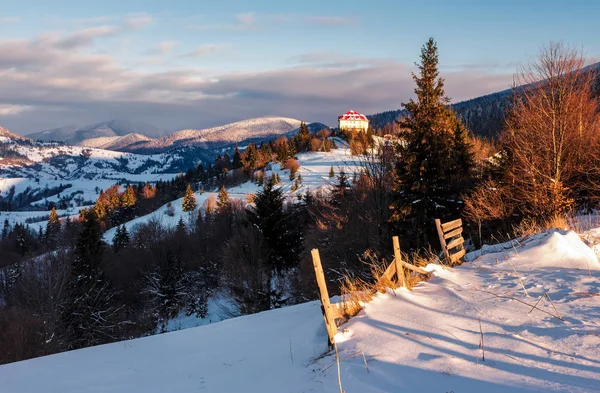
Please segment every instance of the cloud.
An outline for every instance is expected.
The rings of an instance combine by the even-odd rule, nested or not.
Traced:
[[[163,41],[158,43],[152,48],[145,52],[151,55],[164,55],[170,53],[177,44],[178,46],[179,42],[177,41]]]
[[[216,54],[219,53],[223,53],[226,51],[227,45],[223,44],[205,44],[200,46],[196,49],[181,56],[184,57],[198,58]]]
[[[323,68],[356,68],[371,65],[382,64],[393,60],[377,58],[352,57],[336,52],[330,52],[311,52],[297,55],[288,59],[289,63],[303,66],[310,65],[314,67]]]
[[[17,17],[0,17],[0,24],[17,23],[21,21],[21,19]]]
[[[410,76],[411,67],[392,60],[350,58],[336,53],[312,53],[296,56],[291,67],[259,72],[216,73],[194,68],[174,68],[168,71],[158,72],[120,66],[116,59],[107,55],[91,54],[78,50],[64,50],[65,38],[49,35],[27,40],[0,40],[0,124],[16,132],[32,132],[72,123],[83,124],[114,118],[141,120],[172,130],[190,127],[206,127],[257,116],[276,115],[334,124],[338,115],[352,108],[367,114],[398,108],[413,95],[414,83]],[[456,101],[478,96],[507,88],[512,80],[511,74],[491,73],[480,70],[458,70],[441,74],[446,80],[446,92]],[[197,48],[195,55],[202,56],[209,55],[223,49],[218,43]],[[94,34],[79,34],[86,37],[109,34],[109,30],[96,30]]]
[[[357,19],[352,17],[330,16],[307,16],[306,18],[308,22],[312,24],[317,26],[332,27],[338,27],[342,26],[353,25],[357,23]]]
[[[21,113],[32,109],[32,107],[28,106],[17,105],[5,104],[0,104],[0,116],[7,116],[16,115]]]
[[[247,26],[247,27],[255,25],[256,21],[256,13],[252,12],[248,12],[250,13],[245,13],[237,14],[235,17],[239,25],[243,26]]]
[[[154,17],[148,14],[144,13],[138,14],[132,14],[126,17],[124,24],[127,27],[133,29],[138,29],[146,26],[154,22]]]
[[[323,16],[294,13],[268,14],[269,13],[260,14],[253,12],[235,14],[233,23],[211,24],[195,24],[189,27],[195,30],[234,30],[241,31],[262,29],[275,26],[286,25],[292,23],[306,23],[318,27],[341,27],[351,25],[355,25],[358,21],[356,17],[336,16]]]
[[[58,40],[56,44],[60,49],[73,49],[89,45],[94,39],[102,37],[108,37],[117,35],[121,30],[118,26],[105,26],[93,27],[80,30]]]
[[[257,14],[253,12],[246,13],[242,13],[234,15],[234,23],[214,24],[195,24],[189,27],[195,30],[239,30],[241,31],[254,29],[258,27],[257,22]]]

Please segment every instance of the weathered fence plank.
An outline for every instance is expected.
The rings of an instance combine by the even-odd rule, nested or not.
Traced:
[[[462,221],[461,219],[457,219],[455,220],[454,220],[444,224],[442,224],[442,230],[445,232],[462,226]]]
[[[447,223],[443,223],[437,218],[435,222],[443,253],[446,260],[453,264],[459,261],[466,253],[464,246],[464,239],[462,236],[463,229],[461,219],[454,220]],[[448,244],[447,240],[450,240]],[[453,250],[451,254],[450,250]]]
[[[402,262],[399,241],[398,236],[393,236],[393,244],[395,264],[396,268],[397,282],[398,286],[406,286],[406,279]]]
[[[322,310],[328,334],[329,342],[331,346],[334,342],[334,338],[337,333],[337,327],[335,323],[335,315],[336,313],[330,303],[330,299],[328,293],[324,274],[318,249],[313,249],[311,253],[314,267],[317,281],[320,293],[320,297],[322,305]],[[339,311],[339,308],[335,308]]]

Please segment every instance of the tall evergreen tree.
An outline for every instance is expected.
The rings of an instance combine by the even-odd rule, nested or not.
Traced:
[[[5,219],[4,222],[2,231],[1,236],[1,240],[5,240],[7,239],[10,232],[10,225],[8,219]]]
[[[350,185],[349,179],[347,175],[343,169],[341,169],[339,174],[337,178],[339,182],[335,186],[332,197],[334,203],[339,203],[349,195],[350,189],[351,183]]]
[[[306,123],[302,122],[301,123],[298,133],[294,136],[293,140],[294,146],[296,152],[304,152],[310,150],[310,134]]]
[[[197,206],[197,204],[194,192],[192,190],[190,185],[188,183],[182,203],[182,208],[184,212],[191,212],[195,210]]]
[[[150,296],[154,314],[158,326],[161,332],[165,332],[169,319],[174,318],[184,304],[185,298],[184,273],[183,264],[179,255],[170,248],[167,248],[165,252],[158,260],[153,267],[152,271],[146,275],[147,285],[145,292]]]
[[[107,342],[114,340],[117,326],[116,317],[119,307],[115,305],[115,293],[102,269],[102,260],[105,244],[102,239],[102,232],[96,214],[92,208],[82,213],[83,219],[82,230],[75,246],[74,255],[68,287],[68,300],[62,313],[65,335],[66,347],[74,349]]]
[[[61,229],[61,225],[59,221],[58,215],[54,207],[52,209],[46,226],[45,239],[46,244],[49,248],[53,248],[56,244],[60,235]]]
[[[232,164],[232,168],[235,170],[239,169],[243,167],[243,164],[241,154],[238,147],[237,148],[237,144],[234,151],[233,161]]]
[[[244,152],[244,161],[245,167],[249,170],[253,170],[256,168],[258,160],[258,154],[257,150],[256,145],[250,143]]]
[[[128,185],[125,191],[121,197],[121,201],[122,217],[123,220],[128,220],[133,218],[135,211],[137,200],[136,194],[132,185]]]
[[[284,210],[284,203],[285,197],[281,188],[276,186],[270,179],[256,196],[255,201],[256,211],[250,215],[250,221],[256,225],[263,235],[265,241],[271,252],[269,258],[271,267],[276,271],[280,271],[288,267],[295,266],[297,263],[302,240],[298,233],[296,225],[293,216]]]
[[[229,194],[225,188],[226,187],[222,186],[219,192],[217,200],[217,209],[218,211],[222,211],[229,208],[231,202]]]
[[[416,229],[417,246],[428,244],[430,236],[434,231],[433,221],[435,217],[445,218],[449,216],[456,217],[460,206],[456,201],[461,188],[453,184],[459,163],[459,159],[455,152],[462,150],[460,161],[464,162],[463,169],[468,171],[468,149],[462,149],[466,142],[462,129],[457,147],[455,134],[460,122],[447,106],[450,101],[444,91],[444,79],[439,76],[437,44],[431,37],[422,48],[418,75],[414,74],[416,100],[411,100],[402,106],[408,111],[408,116],[400,120],[402,143],[398,144],[399,159],[396,188],[397,197],[393,206],[394,210],[393,220],[407,224]]]
[[[116,229],[115,234],[113,238],[113,249],[115,253],[118,253],[129,244],[130,240],[130,236],[124,224]]]

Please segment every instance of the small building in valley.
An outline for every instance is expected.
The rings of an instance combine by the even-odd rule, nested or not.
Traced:
[[[338,128],[341,130],[349,130],[365,132],[368,130],[369,125],[369,121],[366,116],[359,113],[353,110],[351,110],[338,117]]]

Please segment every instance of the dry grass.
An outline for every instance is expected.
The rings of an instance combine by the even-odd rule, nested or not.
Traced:
[[[513,231],[514,237],[526,237],[540,233],[550,229],[576,229],[572,227],[575,221],[564,216],[556,216],[546,220],[524,219],[519,225],[513,226]]]
[[[380,259],[374,254],[368,251],[363,255],[363,263],[367,264],[370,268],[373,279],[369,281],[347,274],[344,279],[341,285],[341,294],[343,301],[341,305],[341,309],[345,317],[349,318],[356,315],[363,308],[365,304],[372,300],[376,293],[384,293],[389,289],[396,289],[398,284],[386,275],[386,271],[390,265],[395,261],[388,262],[384,259]],[[436,263],[436,257],[432,252],[428,252],[420,254],[415,253],[410,255],[402,254],[402,259],[414,265],[423,267],[430,263]],[[404,268],[404,275],[406,279],[406,288],[410,290],[419,282],[424,280],[424,275],[417,274],[408,269]]]

